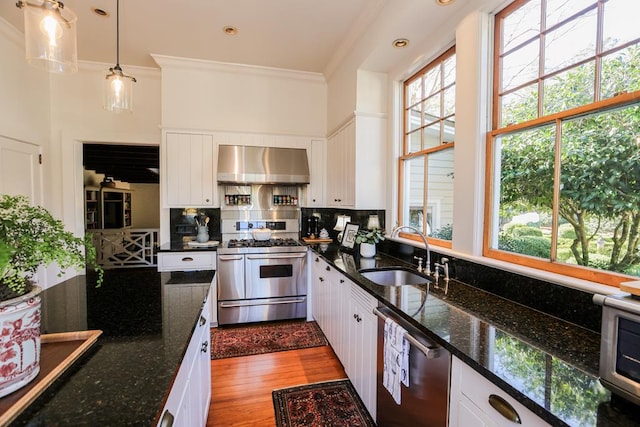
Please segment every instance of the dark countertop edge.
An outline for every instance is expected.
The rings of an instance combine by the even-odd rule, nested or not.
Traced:
[[[167,246],[169,245],[163,245],[156,251],[161,253],[182,252],[216,252],[219,246],[203,247],[193,247],[185,245],[179,244],[181,245],[173,245]]]
[[[392,302],[388,301],[385,297],[374,292],[372,288],[377,285],[360,275],[355,276],[344,270],[339,266],[334,263],[332,259],[317,251],[315,246],[310,246],[311,250],[367,292],[403,319],[408,322],[434,341],[442,346],[476,371],[508,394],[545,421],[555,426],[569,426],[569,425],[544,408],[538,403],[527,396],[499,377],[490,370],[440,336],[429,329],[396,307]],[[391,255],[379,253],[378,255],[394,261],[395,265],[415,269],[415,266],[409,264],[399,259],[395,258]],[[462,309],[443,300],[441,301],[457,309]],[[550,315],[549,320],[557,320]],[[585,372],[585,370],[574,365],[577,368]],[[480,288],[478,292],[484,292]]]
[[[202,302],[195,318],[187,339],[181,352],[180,363],[176,367],[160,405],[155,416],[153,426],[158,425],[163,413],[163,411],[178,374],[180,368],[184,360],[188,348],[201,315],[204,308],[204,304],[207,299],[211,290],[210,286],[207,291],[205,299]]]

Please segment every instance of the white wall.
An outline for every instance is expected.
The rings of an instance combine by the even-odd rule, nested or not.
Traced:
[[[135,76],[138,82],[134,84],[134,101],[133,112],[117,114],[104,110],[102,106],[102,83],[110,65],[85,62],[81,62],[77,73],[73,74],[51,76],[51,150],[48,169],[50,173],[48,178],[52,184],[51,199],[52,207],[59,209],[59,213],[66,225],[79,234],[83,233],[82,166],[82,142],[130,144],[159,145],[161,139],[160,118],[160,70],[122,65],[126,73]]]
[[[49,138],[49,75],[46,71],[40,70],[28,65],[25,59],[24,48],[24,36],[7,23],[4,19],[0,18],[0,55],[2,62],[0,69],[0,119],[0,134],[18,140],[30,142],[39,145],[46,146]]]
[[[177,129],[231,131],[324,137],[326,128],[326,84],[321,74],[198,60],[153,55],[162,68],[162,127]]]
[[[138,183],[136,184],[131,184],[132,194],[132,228],[160,228],[160,188],[159,184],[144,184]]]
[[[2,61],[0,68],[0,135],[12,139],[41,146],[43,155],[47,154],[49,147],[49,116],[50,108],[49,85],[49,75],[46,71],[40,70],[28,65],[25,59],[24,48],[24,36],[7,23],[4,19],[0,18],[0,57]],[[47,183],[42,194],[47,194],[50,187]],[[46,198],[38,201],[47,207],[48,203]]]

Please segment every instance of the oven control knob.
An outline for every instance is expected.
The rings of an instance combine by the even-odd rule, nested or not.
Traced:
[[[247,227],[248,225],[248,228],[253,228],[253,223],[248,223]]]

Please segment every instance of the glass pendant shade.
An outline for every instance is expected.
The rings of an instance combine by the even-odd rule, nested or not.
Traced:
[[[124,112],[133,112],[133,85],[136,81],[135,77],[125,75],[122,70],[119,63],[119,0],[117,0],[116,25],[116,65],[110,69],[104,80],[103,96],[103,105],[106,110],[117,113]]]
[[[16,5],[23,10],[24,16],[25,40],[26,59],[28,63],[38,68],[44,69],[50,72],[63,73],[72,73],[77,71],[77,17],[73,12],[65,8],[60,2],[53,0],[33,0],[31,1],[19,1]]]
[[[118,113],[121,112],[133,112],[133,83],[136,82],[135,78],[124,74],[118,64],[114,68],[110,68],[109,72],[106,76],[104,82],[104,101],[103,105],[106,110]]]

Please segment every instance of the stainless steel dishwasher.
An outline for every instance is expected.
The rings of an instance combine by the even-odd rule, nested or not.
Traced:
[[[446,427],[448,418],[448,403],[451,357],[449,352],[431,341],[415,328],[393,314],[391,310],[387,308],[374,309],[374,313],[379,317],[378,324],[377,385],[377,423],[378,427],[401,426],[439,426]],[[410,346],[409,361],[409,387],[401,386],[401,402],[399,406],[383,385],[384,343],[384,327],[386,317],[390,317],[407,331],[405,337],[409,342]]]

